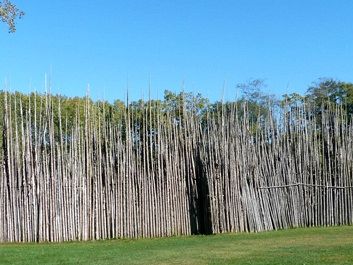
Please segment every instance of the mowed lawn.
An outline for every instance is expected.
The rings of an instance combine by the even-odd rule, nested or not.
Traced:
[[[112,240],[85,242],[27,244],[0,244],[0,264],[272,264],[353,264],[353,227],[345,226],[339,227],[294,229],[253,234],[228,234],[205,236],[197,236],[131,240]]]

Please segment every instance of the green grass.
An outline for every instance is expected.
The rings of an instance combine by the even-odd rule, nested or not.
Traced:
[[[57,244],[0,244],[0,264],[269,264],[273,265],[280,264],[353,264],[353,227],[342,227],[297,229],[251,234],[228,234],[209,236],[198,236],[132,240],[113,240],[86,242],[73,242]]]

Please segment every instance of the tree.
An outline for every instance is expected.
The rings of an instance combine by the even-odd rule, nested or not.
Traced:
[[[243,110],[240,110],[240,116],[246,116],[251,122],[256,123],[260,120],[264,121],[266,117],[270,114],[270,110],[277,106],[278,103],[276,97],[273,95],[263,92],[266,87],[264,80],[258,79],[252,79],[245,83],[241,83],[237,85],[237,89],[240,89],[242,93],[241,99],[237,102],[240,106],[245,103],[247,107],[246,113],[242,113]]]
[[[19,19],[22,18],[24,16],[24,12],[17,8],[15,4],[8,0],[3,0],[5,1],[0,1],[0,15],[1,21],[7,24],[9,28],[9,33],[12,33],[16,31],[16,28],[15,21],[18,17]]]
[[[174,93],[168,90],[165,90],[164,97],[165,111],[169,113],[178,118],[182,118],[184,112],[188,112],[193,114],[202,116],[206,111],[209,105],[209,99],[205,98],[199,93],[195,94],[191,92],[184,92]]]
[[[332,79],[327,79],[323,78],[315,83],[308,89],[306,98],[316,107],[316,111],[320,112],[322,107],[326,105],[327,103],[339,105],[345,109],[349,115],[353,114],[353,84]]]

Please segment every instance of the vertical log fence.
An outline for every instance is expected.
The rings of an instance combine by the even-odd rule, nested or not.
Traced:
[[[298,227],[353,224],[353,125],[340,107],[329,106],[320,116],[310,115],[310,105],[305,105],[290,109],[284,107],[281,111],[252,123],[246,116],[246,106],[224,106],[218,111],[210,111],[201,116],[181,108],[178,115],[160,110],[157,105],[150,102],[139,107],[129,106],[114,123],[109,117],[109,110],[104,107],[97,109],[88,98],[83,107],[77,106],[77,117],[71,120],[62,113],[61,107],[53,109],[53,98],[49,95],[38,100],[35,94],[26,102],[6,92],[3,112],[0,184],[0,242],[24,242],[84,240],[111,238],[134,238],[233,232],[253,232]]]

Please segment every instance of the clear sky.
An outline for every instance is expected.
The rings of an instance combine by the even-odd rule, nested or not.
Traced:
[[[16,34],[8,34],[5,24],[0,24],[0,87],[26,92],[34,90],[44,92],[44,77],[46,73],[50,76],[53,92],[71,96],[83,96],[89,83],[91,96],[96,99],[124,99],[128,85],[132,99],[147,98],[150,79],[152,97],[162,97],[164,90],[200,92],[212,100],[221,99],[223,83],[225,84],[224,97],[231,99],[236,97],[236,84],[255,78],[265,79],[267,86],[266,91],[278,95],[294,92],[304,93],[311,83],[322,76],[353,82],[353,27],[352,21],[353,1],[349,0],[203,0],[127,0],[123,1],[61,0],[40,1],[36,0],[12,0],[27,14],[18,23]]]

